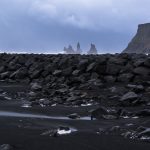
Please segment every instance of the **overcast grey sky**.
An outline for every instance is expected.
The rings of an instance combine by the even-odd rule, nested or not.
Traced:
[[[136,32],[138,24],[150,22],[150,0],[0,0],[0,49],[7,52],[8,50],[17,52],[21,51],[26,52],[46,52],[50,53],[54,52],[58,52],[62,50],[64,46],[66,46],[71,43],[74,47],[78,41],[79,41],[83,50],[88,50],[91,42],[96,44],[96,46],[100,53],[116,52],[120,52],[126,47],[128,43]]]

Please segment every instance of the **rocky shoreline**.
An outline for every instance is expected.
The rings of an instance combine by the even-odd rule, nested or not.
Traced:
[[[0,80],[15,83],[22,83],[30,86],[30,90],[27,94],[27,98],[31,101],[40,100],[38,103],[45,105],[55,105],[55,102],[60,104],[71,105],[81,105],[92,104],[97,103],[97,99],[99,102],[106,94],[116,90],[116,89],[112,87],[114,83],[127,88],[127,90],[123,89],[120,94],[133,90],[137,92],[145,91],[149,91],[150,68],[150,57],[146,55],[142,54],[120,54],[112,55],[108,54],[102,55],[52,55],[18,54],[0,54]],[[134,97],[138,96],[133,93],[128,93]]]
[[[112,54],[96,55],[55,55],[33,54],[8,54],[2,53],[4,54],[0,54],[0,80],[9,80],[28,83],[36,81],[40,82],[44,84],[48,82],[53,82],[57,81],[57,83],[65,82],[68,86],[73,79],[78,83],[86,82],[92,79],[98,79],[104,82],[134,82],[143,81],[149,79],[150,69],[149,71],[150,64],[150,60],[149,55],[141,54],[118,54],[110,55]],[[67,80],[71,80],[70,82]]]
[[[104,137],[106,136],[113,137],[119,136],[130,140],[137,140],[150,143],[150,60],[150,56],[142,54],[127,54],[117,54],[113,55],[109,54],[99,55],[60,55],[26,54],[0,54],[0,102],[1,118],[0,120],[2,124],[7,123],[2,119],[6,117],[5,112],[10,115],[12,110],[12,118],[16,118],[18,114],[23,120],[25,114],[26,118],[30,118],[33,125],[31,115],[33,118],[37,116],[36,112],[41,113],[41,116],[49,116],[50,122],[50,126],[58,126],[48,129],[39,135],[40,139],[42,134],[48,138],[50,137],[58,137],[58,132],[62,133],[60,129],[67,133],[71,133],[70,124],[77,129],[79,133],[92,134],[95,134],[97,141],[97,136]],[[59,124],[56,118],[56,113],[59,117],[72,119],[68,121],[65,119],[60,119]],[[82,120],[83,117],[89,117],[89,120]],[[6,146],[12,148],[12,145],[2,145],[2,147]],[[34,113],[26,115],[25,111],[32,113]],[[35,128],[36,124],[29,127]],[[86,126],[83,122],[87,122]],[[41,125],[43,121],[41,119]],[[74,122],[76,120],[78,124]],[[65,122],[65,128],[63,122]],[[3,129],[5,127],[1,125]],[[8,134],[7,130],[5,133]],[[79,137],[83,135],[80,134]]]

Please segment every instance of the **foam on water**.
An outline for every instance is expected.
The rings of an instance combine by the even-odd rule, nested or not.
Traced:
[[[36,114],[22,113],[16,112],[12,112],[4,111],[0,111],[0,116],[5,117],[13,117],[28,118],[35,118],[44,119],[48,119],[63,120],[72,120],[72,119],[68,118],[69,117],[57,116],[51,116]],[[87,116],[86,117],[82,117],[77,119],[74,119],[75,120],[91,120],[91,117]]]

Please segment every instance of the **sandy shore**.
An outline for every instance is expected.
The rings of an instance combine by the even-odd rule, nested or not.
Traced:
[[[135,122],[138,120],[118,120],[114,121],[94,120],[93,121],[87,120],[78,120],[48,119],[36,118],[12,116],[0,116],[0,144],[8,143],[14,146],[16,150],[42,150],[40,149],[49,150],[49,149],[56,150],[71,150],[75,149],[82,150],[109,150],[113,149],[120,150],[120,149],[127,150],[134,150],[132,149],[141,150],[149,150],[150,144],[144,142],[126,139],[120,136],[114,135],[116,136],[108,135],[99,135],[96,133],[99,128],[106,128],[124,123],[131,122]],[[90,107],[82,107],[75,108],[59,106],[60,107],[40,108],[41,107],[33,108],[23,108],[19,106],[20,104],[16,102],[16,105],[9,103],[9,105],[6,103],[1,104],[0,109],[4,112],[17,112],[21,114],[29,114],[51,116],[55,117],[58,116],[65,116],[68,114],[75,112],[84,116],[88,116],[87,112],[92,108]],[[77,129],[77,131],[71,134],[67,135],[63,135],[58,137],[42,136],[41,134],[45,131],[55,128],[59,126],[66,126],[71,127]]]
[[[150,150],[150,143],[145,142],[138,140],[127,139],[117,134],[112,135],[110,134],[98,134],[99,128],[108,129],[114,126],[121,126],[127,124],[137,124],[139,125],[148,120],[148,118],[127,119],[107,120],[102,119],[98,120],[82,119],[82,117],[89,117],[89,110],[99,107],[97,105],[93,106],[79,107],[69,107],[63,106],[47,107],[43,107],[37,106],[26,108],[22,107],[23,104],[21,100],[11,99],[13,100],[1,100],[0,103],[0,144],[8,144],[12,145],[15,150],[61,150],[122,150]],[[58,128],[60,126],[66,126],[74,129],[77,131],[70,133],[72,134],[57,136],[59,137],[52,137],[48,135],[42,135],[43,132],[54,129]],[[12,94],[19,90],[24,92],[28,87],[17,85],[7,86],[2,84],[0,88],[3,89],[9,93],[11,90]],[[81,119],[74,120],[70,119],[66,119],[68,115],[73,113],[76,113],[80,115]],[[45,115],[47,117],[41,117]],[[58,117],[62,117],[61,119]]]

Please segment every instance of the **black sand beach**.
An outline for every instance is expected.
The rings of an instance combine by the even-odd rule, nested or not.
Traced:
[[[1,61],[0,70],[0,150],[86,150],[150,150],[150,85],[150,61],[149,56],[145,55],[123,54],[109,55],[111,54],[90,56],[86,55],[34,55],[0,54]]]
[[[84,117],[89,115],[88,111],[94,108],[97,108],[98,106],[74,107],[57,106],[53,107],[42,107],[38,106],[29,108],[25,108],[21,107],[23,103],[20,101],[13,100],[9,101],[1,101],[0,108],[0,144],[8,143],[13,146],[14,149],[19,150],[42,150],[40,149],[47,150],[51,149],[54,150],[77,150],[75,149],[82,150],[111,150],[113,149],[118,150],[122,149],[123,150],[134,150],[132,149],[141,150],[149,150],[150,146],[150,143],[145,142],[138,140],[126,139],[118,135],[109,135],[111,134],[105,135],[103,134],[101,135],[96,132],[101,128],[112,128],[110,127],[130,123],[138,123],[147,120],[147,118],[142,120],[136,119],[130,119],[108,120],[90,120],[90,117],[85,120],[81,118],[76,120],[66,119],[59,119],[60,116],[65,117],[69,114],[73,113],[77,113]],[[68,135],[61,135],[57,137],[52,137],[48,135],[40,135],[45,131],[53,129],[60,126],[66,126],[71,127],[77,130]],[[7,92],[14,90],[15,93],[21,86],[23,91],[25,90],[22,85],[15,85],[10,86],[11,85],[7,86]],[[39,116],[55,117],[55,119],[45,119]],[[6,84],[1,84],[1,88],[4,88],[6,91]],[[18,114],[22,114],[22,117],[16,115]],[[15,114],[9,117],[10,113]],[[32,115],[36,115],[33,118]],[[6,114],[6,116],[3,115]]]

